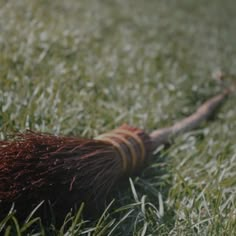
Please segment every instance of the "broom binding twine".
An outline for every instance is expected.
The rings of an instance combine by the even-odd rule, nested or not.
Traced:
[[[122,168],[124,173],[131,174],[134,172],[143,165],[144,162],[146,157],[146,150],[145,145],[141,137],[137,134],[121,127],[118,128],[113,130],[107,133],[102,134],[95,138],[97,140],[103,141],[108,143],[112,145],[116,150],[118,152],[121,159]]]

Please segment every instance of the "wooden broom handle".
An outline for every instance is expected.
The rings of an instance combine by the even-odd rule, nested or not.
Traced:
[[[179,134],[185,132],[189,131],[199,126],[201,122],[208,119],[225,98],[233,91],[229,89],[225,89],[223,92],[215,96],[208,100],[199,107],[196,112],[180,121],[169,127],[163,128],[153,131],[150,135],[153,146],[153,148],[157,148],[159,146],[163,144],[167,144],[170,140],[170,138],[174,137]]]

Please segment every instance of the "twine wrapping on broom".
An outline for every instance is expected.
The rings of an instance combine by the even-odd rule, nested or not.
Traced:
[[[100,140],[112,144],[118,152],[121,159],[121,163],[123,172],[128,175],[132,175],[132,173],[136,173],[144,164],[148,151],[148,147],[149,143],[145,142],[143,137],[139,134],[144,134],[144,131],[137,129],[135,130],[140,132],[133,132],[129,129],[133,129],[127,125],[124,125],[114,130],[107,133],[101,135],[95,138],[96,140]],[[148,135],[145,135],[145,138],[148,139]]]

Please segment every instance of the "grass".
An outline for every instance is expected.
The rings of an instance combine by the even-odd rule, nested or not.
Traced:
[[[0,135],[3,140],[8,133],[29,129],[51,133],[91,137],[118,126],[124,122],[150,130],[170,124],[190,113],[203,101],[221,89],[211,78],[212,73],[219,70],[235,74],[236,62],[236,32],[235,1],[203,0],[158,1],[130,0],[82,0],[56,1],[42,0],[36,1],[24,0],[0,1]],[[236,235],[236,147],[235,96],[232,96],[219,111],[213,121],[203,125],[197,130],[181,136],[168,150],[162,150],[158,155],[154,155],[150,165],[143,172],[141,176],[132,178],[114,194],[114,200],[99,218],[92,221],[83,218],[82,207],[75,216],[68,213],[62,226],[46,228],[33,214],[23,225],[16,219],[13,211],[0,222],[0,232],[9,235],[130,235]]]

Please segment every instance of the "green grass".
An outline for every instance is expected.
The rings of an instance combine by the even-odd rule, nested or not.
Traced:
[[[158,0],[79,0],[57,1],[41,0],[35,1],[23,0],[0,1],[0,135],[3,140],[8,133],[29,129],[46,132],[87,137],[91,137],[118,126],[124,122],[150,130],[168,125],[190,113],[204,100],[221,89],[210,76],[216,71],[221,70],[235,75],[236,61],[236,19],[235,15],[236,3],[232,0],[223,1],[219,0],[198,1],[190,0],[170,1]],[[141,176],[132,178],[114,194],[114,200],[101,217],[92,221],[83,218],[82,207],[76,216],[68,214],[63,226],[48,228],[41,224],[39,219],[31,216],[25,224],[20,224],[11,212],[0,224],[0,232],[6,235],[32,235],[80,235],[194,235],[236,235],[236,125],[235,96],[232,96],[219,111],[213,121],[203,125],[195,131],[179,137],[171,147],[154,156],[149,166],[143,172]]]

